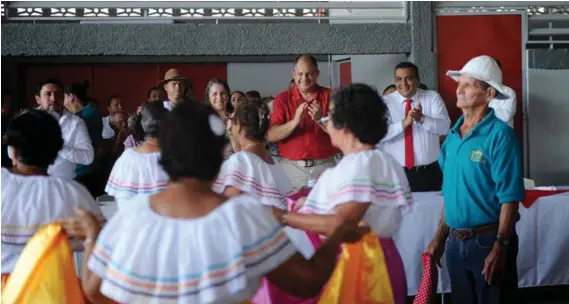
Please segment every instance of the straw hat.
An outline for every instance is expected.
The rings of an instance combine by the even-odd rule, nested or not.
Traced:
[[[510,98],[506,91],[502,85],[502,71],[494,59],[489,56],[483,55],[474,58],[467,62],[460,71],[447,71],[446,75],[458,82],[460,75],[465,75],[487,83],[497,91],[496,98],[499,99],[506,99]]]
[[[188,89],[191,85],[191,81],[190,79],[183,76],[181,74],[177,69],[170,69],[165,73],[164,80],[158,82],[156,86],[162,88],[167,82],[176,80],[180,81],[184,81],[186,85],[186,89]]]

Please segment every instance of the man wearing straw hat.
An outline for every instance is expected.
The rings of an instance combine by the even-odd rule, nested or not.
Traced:
[[[164,80],[160,81],[156,86],[160,88],[163,88],[167,95],[167,99],[164,103],[164,107],[170,111],[174,106],[187,99],[186,94],[187,90],[191,90],[191,80],[181,75],[181,73],[176,69],[169,69],[165,74]]]
[[[522,171],[522,153],[513,129],[496,117],[493,109],[489,108],[489,102],[495,98],[509,98],[502,84],[502,73],[496,62],[490,56],[480,56],[470,60],[460,71],[448,71],[447,75],[457,81],[457,107],[461,109],[463,114],[449,133],[441,149],[439,163],[443,172],[443,184],[444,208],[437,233],[427,250],[438,262],[444,251],[450,277],[453,303],[518,303],[516,296],[518,285],[516,262],[518,250],[518,239],[515,229],[515,223],[519,219],[518,205],[525,197]]]

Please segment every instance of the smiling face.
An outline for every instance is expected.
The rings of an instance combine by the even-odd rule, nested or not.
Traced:
[[[301,58],[297,63],[293,71],[293,76],[295,83],[296,87],[302,92],[311,92],[316,87],[319,74],[318,70],[311,62],[308,58]]]
[[[218,83],[213,83],[209,90],[209,94],[208,98],[210,103],[216,112],[220,113],[226,110],[229,94],[223,85]]]
[[[413,68],[401,68],[395,70],[395,83],[396,89],[402,97],[408,98],[412,97],[416,93],[419,83],[419,79],[415,72]]]

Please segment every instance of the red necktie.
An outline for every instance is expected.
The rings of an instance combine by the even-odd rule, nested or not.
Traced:
[[[414,159],[413,135],[412,130],[412,125],[410,125],[410,126],[406,128],[404,132],[405,144],[405,167],[409,168],[410,169],[415,166]],[[407,117],[409,112],[413,109],[411,105],[412,101],[411,99],[406,99],[405,102],[405,118]]]

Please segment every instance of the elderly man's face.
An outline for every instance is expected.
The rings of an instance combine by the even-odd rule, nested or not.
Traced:
[[[173,80],[168,82],[164,85],[164,89],[167,93],[170,99],[183,97],[183,96],[185,89],[185,83],[182,81],[177,80]]]
[[[484,89],[483,84],[481,81],[465,75],[461,75],[458,82],[458,86],[456,91],[457,97],[457,107],[463,109],[475,108],[484,106],[488,106],[488,103],[494,98],[495,94],[495,89],[490,87],[491,88]]]

